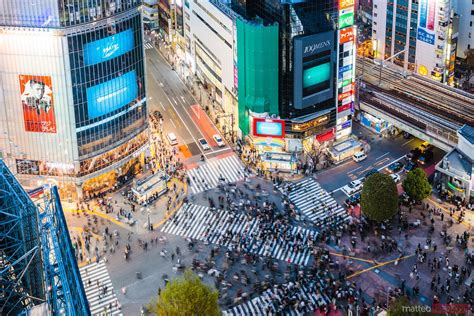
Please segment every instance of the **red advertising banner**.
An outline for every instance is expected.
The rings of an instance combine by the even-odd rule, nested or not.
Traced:
[[[340,32],[340,44],[343,44],[347,42],[350,42],[354,41],[354,31],[353,27],[346,27],[348,28],[341,29]]]
[[[352,91],[349,91],[338,95],[338,100],[340,101],[352,95]]]
[[[339,10],[345,9],[350,7],[354,7],[355,4],[355,0],[340,0],[339,5]]]
[[[339,106],[337,109],[338,113],[348,110],[351,108],[351,103],[349,103],[342,106]]]
[[[26,131],[31,132],[56,133],[56,127],[53,96],[51,76],[46,76],[19,75],[21,99],[23,110],[24,122]]]

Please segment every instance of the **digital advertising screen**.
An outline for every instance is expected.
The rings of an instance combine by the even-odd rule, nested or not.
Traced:
[[[88,43],[84,45],[84,64],[88,66],[100,63],[114,58],[124,54],[130,51],[134,48],[134,35],[132,29],[129,29],[124,31],[107,37],[99,40]]]
[[[89,119],[93,119],[117,110],[130,103],[137,97],[138,93],[137,77],[135,69],[123,75],[116,78],[86,89],[88,108],[88,115]]]
[[[334,97],[333,92],[334,78],[334,61],[336,57],[334,31],[327,32],[294,38],[294,68],[294,98],[293,104],[296,109],[302,109],[328,100]]]
[[[29,132],[56,133],[56,125],[54,109],[54,101],[53,96],[52,81],[50,76],[19,75],[21,101],[22,105],[25,130]]]
[[[331,64],[328,62],[303,70],[303,95],[306,96],[310,95],[329,88],[330,84]]]
[[[265,119],[253,118],[254,132],[254,136],[261,137],[266,137],[285,138],[285,121],[281,120],[275,120]]]

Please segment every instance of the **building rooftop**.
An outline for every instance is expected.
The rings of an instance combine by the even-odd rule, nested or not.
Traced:
[[[471,126],[466,124],[459,130],[459,134],[472,144],[474,145],[474,127]]]
[[[461,152],[456,149],[455,149],[450,152],[450,153],[446,155],[444,159],[446,159],[449,163],[448,168],[443,168],[448,170],[453,169],[455,170],[470,177],[474,176],[472,175],[474,164],[474,162],[472,161]]]

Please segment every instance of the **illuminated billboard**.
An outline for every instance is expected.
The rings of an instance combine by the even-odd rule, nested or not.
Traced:
[[[328,100],[334,97],[333,91],[334,81],[332,79],[334,75],[334,62],[336,58],[336,54],[334,45],[335,35],[334,31],[322,33],[294,38],[294,100],[293,104],[296,109],[303,109]]]
[[[46,76],[20,75],[19,77],[21,101],[22,105],[25,130],[29,132],[56,133],[56,125],[54,109],[54,105],[52,85],[51,76]]]
[[[354,24],[354,12],[351,8],[351,10],[346,10],[348,9],[344,10],[341,10],[339,16],[339,27],[340,29],[351,26]]]
[[[354,31],[353,27],[350,27],[340,30],[340,44],[343,44],[349,42],[353,42],[354,40]]]
[[[99,40],[88,43],[84,45],[84,64],[88,66],[100,63],[114,58],[124,54],[132,50],[134,46],[134,38],[133,31],[130,29]]]
[[[285,120],[275,120],[267,119],[253,118],[253,135],[257,137],[285,138]]]
[[[339,10],[345,9],[347,8],[354,7],[355,3],[355,0],[340,0],[339,3]]]
[[[436,0],[420,0],[419,7],[419,23],[417,33],[417,39],[421,41],[429,44],[434,46],[435,40],[434,28],[436,5]]]
[[[88,118],[93,119],[104,115],[119,109],[124,106],[132,102],[138,96],[138,89],[136,71],[134,70],[119,77],[91,87],[86,90],[88,106]]]

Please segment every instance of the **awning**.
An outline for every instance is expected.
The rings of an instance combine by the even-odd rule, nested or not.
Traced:
[[[328,131],[321,134],[319,134],[316,136],[316,140],[320,143],[331,140],[335,137],[334,133],[334,129],[332,129]]]

